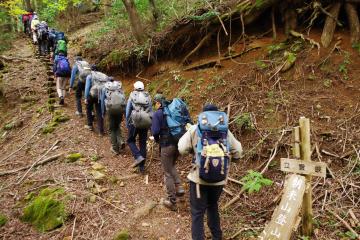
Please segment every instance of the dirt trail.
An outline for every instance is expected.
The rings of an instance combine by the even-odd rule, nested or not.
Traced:
[[[50,151],[46,156],[52,156],[59,153],[69,154],[75,152],[81,152],[85,158],[73,163],[67,163],[61,159],[35,169],[28,174],[24,181],[16,186],[16,182],[26,173],[22,170],[15,175],[1,177],[0,190],[1,201],[0,208],[9,219],[8,223],[0,229],[0,238],[5,239],[63,239],[71,234],[75,216],[76,222],[74,239],[111,239],[115,233],[123,229],[127,229],[133,239],[189,239],[190,222],[187,201],[188,196],[184,196],[184,201],[180,203],[178,212],[171,212],[159,205],[148,215],[138,218],[134,218],[134,211],[152,201],[158,203],[165,193],[162,183],[162,173],[156,150],[149,166],[149,183],[145,185],[145,176],[139,175],[134,178],[114,183],[114,179],[133,174],[131,167],[132,159],[128,150],[118,157],[114,157],[109,151],[110,145],[108,136],[100,137],[95,133],[84,130],[85,118],[79,118],[74,115],[75,107],[74,94],[65,98],[66,104],[64,108],[56,108],[72,118],[68,122],[60,124],[53,133],[45,135],[41,133],[40,128],[52,117],[45,107],[47,100],[46,82],[47,78],[44,63],[35,57],[31,57],[31,61],[25,61],[20,64],[12,63],[8,66],[8,73],[4,74],[8,99],[16,99],[14,89],[21,89],[31,86],[28,94],[33,100],[29,103],[21,101],[14,101],[7,105],[8,110],[2,122],[9,122],[15,119],[23,120],[23,127],[8,131],[0,140],[0,172],[30,165],[47,151],[57,140],[61,141],[56,149]],[[73,196],[67,207],[70,215],[63,227],[48,233],[40,234],[31,226],[20,221],[19,218],[22,214],[22,205],[18,203],[29,193],[48,186],[60,186]],[[102,164],[105,168],[106,179],[98,182],[102,189],[109,189],[103,193],[99,194],[103,200],[98,199],[94,202],[89,200],[91,196],[89,186],[91,182],[92,158],[97,156],[101,157],[97,162]],[[32,46],[24,39],[19,39],[12,50],[5,54],[29,57],[34,56]],[[28,142],[21,150],[4,160],[4,158],[20,148]],[[125,209],[125,214],[113,206]]]

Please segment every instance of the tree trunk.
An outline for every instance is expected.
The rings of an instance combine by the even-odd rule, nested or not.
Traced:
[[[31,4],[30,0],[24,0],[25,5],[26,9],[26,11],[28,11],[32,10]]]
[[[158,24],[160,17],[160,13],[157,7],[156,8],[155,0],[149,0],[150,7],[152,12],[153,18],[153,24],[154,28],[156,28]]]
[[[355,5],[351,3],[345,3],[345,9],[347,13],[348,20],[350,28],[351,39],[351,43],[353,44],[358,42],[359,41],[360,27],[358,15],[357,10]]]
[[[144,29],[141,22],[140,18],[133,0],[122,0],[128,13],[130,22],[132,29],[134,35],[137,41],[141,44],[145,41],[146,37]]]
[[[331,8],[329,13],[330,13],[332,17],[328,16],[327,16],[323,30],[323,32],[321,38],[321,42],[324,47],[329,47],[329,46],[331,42],[332,41],[336,26],[341,4],[342,3],[339,2],[332,4]]]

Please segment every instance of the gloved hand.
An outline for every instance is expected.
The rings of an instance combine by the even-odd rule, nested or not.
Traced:
[[[150,136],[149,139],[150,141],[154,141],[155,140],[153,136]]]
[[[189,123],[187,123],[185,127],[186,130],[189,130],[192,125]]]

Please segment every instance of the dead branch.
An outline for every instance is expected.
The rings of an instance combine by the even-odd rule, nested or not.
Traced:
[[[290,34],[295,37],[298,37],[304,40],[304,41],[308,41],[312,46],[316,46],[318,50],[318,55],[320,52],[320,44],[314,40],[310,38],[304,36],[304,35],[293,30],[290,30]]]
[[[201,63],[194,66],[190,66],[184,69],[184,71],[188,71],[193,70],[204,68],[211,67],[215,66],[219,60],[219,59],[215,60],[212,60]],[[254,47],[253,47],[243,51],[240,53],[233,55],[221,58],[220,61],[225,60],[226,60],[239,57],[253,50],[260,48],[260,46],[256,46]]]
[[[321,38],[321,42],[323,46],[327,48],[330,44],[333,38],[337,22],[337,21],[333,19],[337,19],[339,14],[340,8],[342,3],[340,2],[335,2],[337,3],[333,3],[331,7],[330,12],[331,17],[329,16],[327,16],[323,30],[323,32]]]
[[[25,61],[29,63],[32,63],[32,61],[25,58],[16,57],[12,57],[1,55],[0,54],[0,59],[2,59],[6,61],[22,62]]]
[[[26,176],[33,168],[39,161],[41,161],[55,146],[61,141],[57,140],[42,156],[35,161],[34,162],[21,178],[20,178],[16,184],[20,184],[21,182]]]
[[[35,167],[46,164],[52,161],[56,160],[64,154],[65,153],[61,153],[47,158],[41,161],[36,163],[35,165],[31,165],[17,169],[3,172],[0,173],[0,176],[4,176],[17,173],[18,172],[30,169],[30,168]]]
[[[188,59],[191,56],[201,48],[207,41],[212,35],[215,32],[213,31],[210,32],[204,37],[203,38],[198,44],[190,53],[185,56],[181,62],[182,64],[186,64],[185,63]]]
[[[331,210],[329,209],[326,210],[330,213],[340,221],[347,229],[351,232],[360,240],[360,238],[359,234],[357,234],[353,228],[342,218],[337,214]]]

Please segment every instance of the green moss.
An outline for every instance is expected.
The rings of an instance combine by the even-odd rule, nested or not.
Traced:
[[[61,199],[64,197],[65,193],[62,188],[44,188],[36,197],[32,197],[23,211],[23,215],[21,218],[22,221],[29,223],[36,227],[38,231],[43,232],[50,231],[61,226],[67,218],[67,214],[65,210],[65,204]]]
[[[114,240],[127,240],[131,237],[130,236],[127,230],[121,230],[121,231],[117,233],[113,239]]]
[[[237,126],[241,129],[250,130],[254,130],[255,128],[255,127],[252,121],[251,114],[249,113],[243,113],[240,115],[236,116],[235,120],[234,121]]]
[[[70,120],[70,118],[62,113],[57,111],[55,111],[52,119],[46,126],[42,128],[42,133],[45,134],[51,133],[54,132],[54,131],[59,124],[60,123],[66,122],[66,121]]]
[[[6,216],[0,213],[0,227],[4,226],[7,222],[8,220]]]
[[[49,98],[47,102],[49,105],[50,103],[50,105],[55,103],[56,101],[56,99],[54,98]]]
[[[13,123],[10,123],[6,124],[3,128],[3,130],[8,131],[13,129],[14,128],[14,124]]]
[[[61,123],[69,121],[70,119],[68,116],[64,115],[57,115],[56,117],[55,115],[52,121],[57,123]]]
[[[74,162],[80,159],[81,157],[82,159],[82,154],[80,153],[75,153],[68,155],[66,158],[66,162]]]

